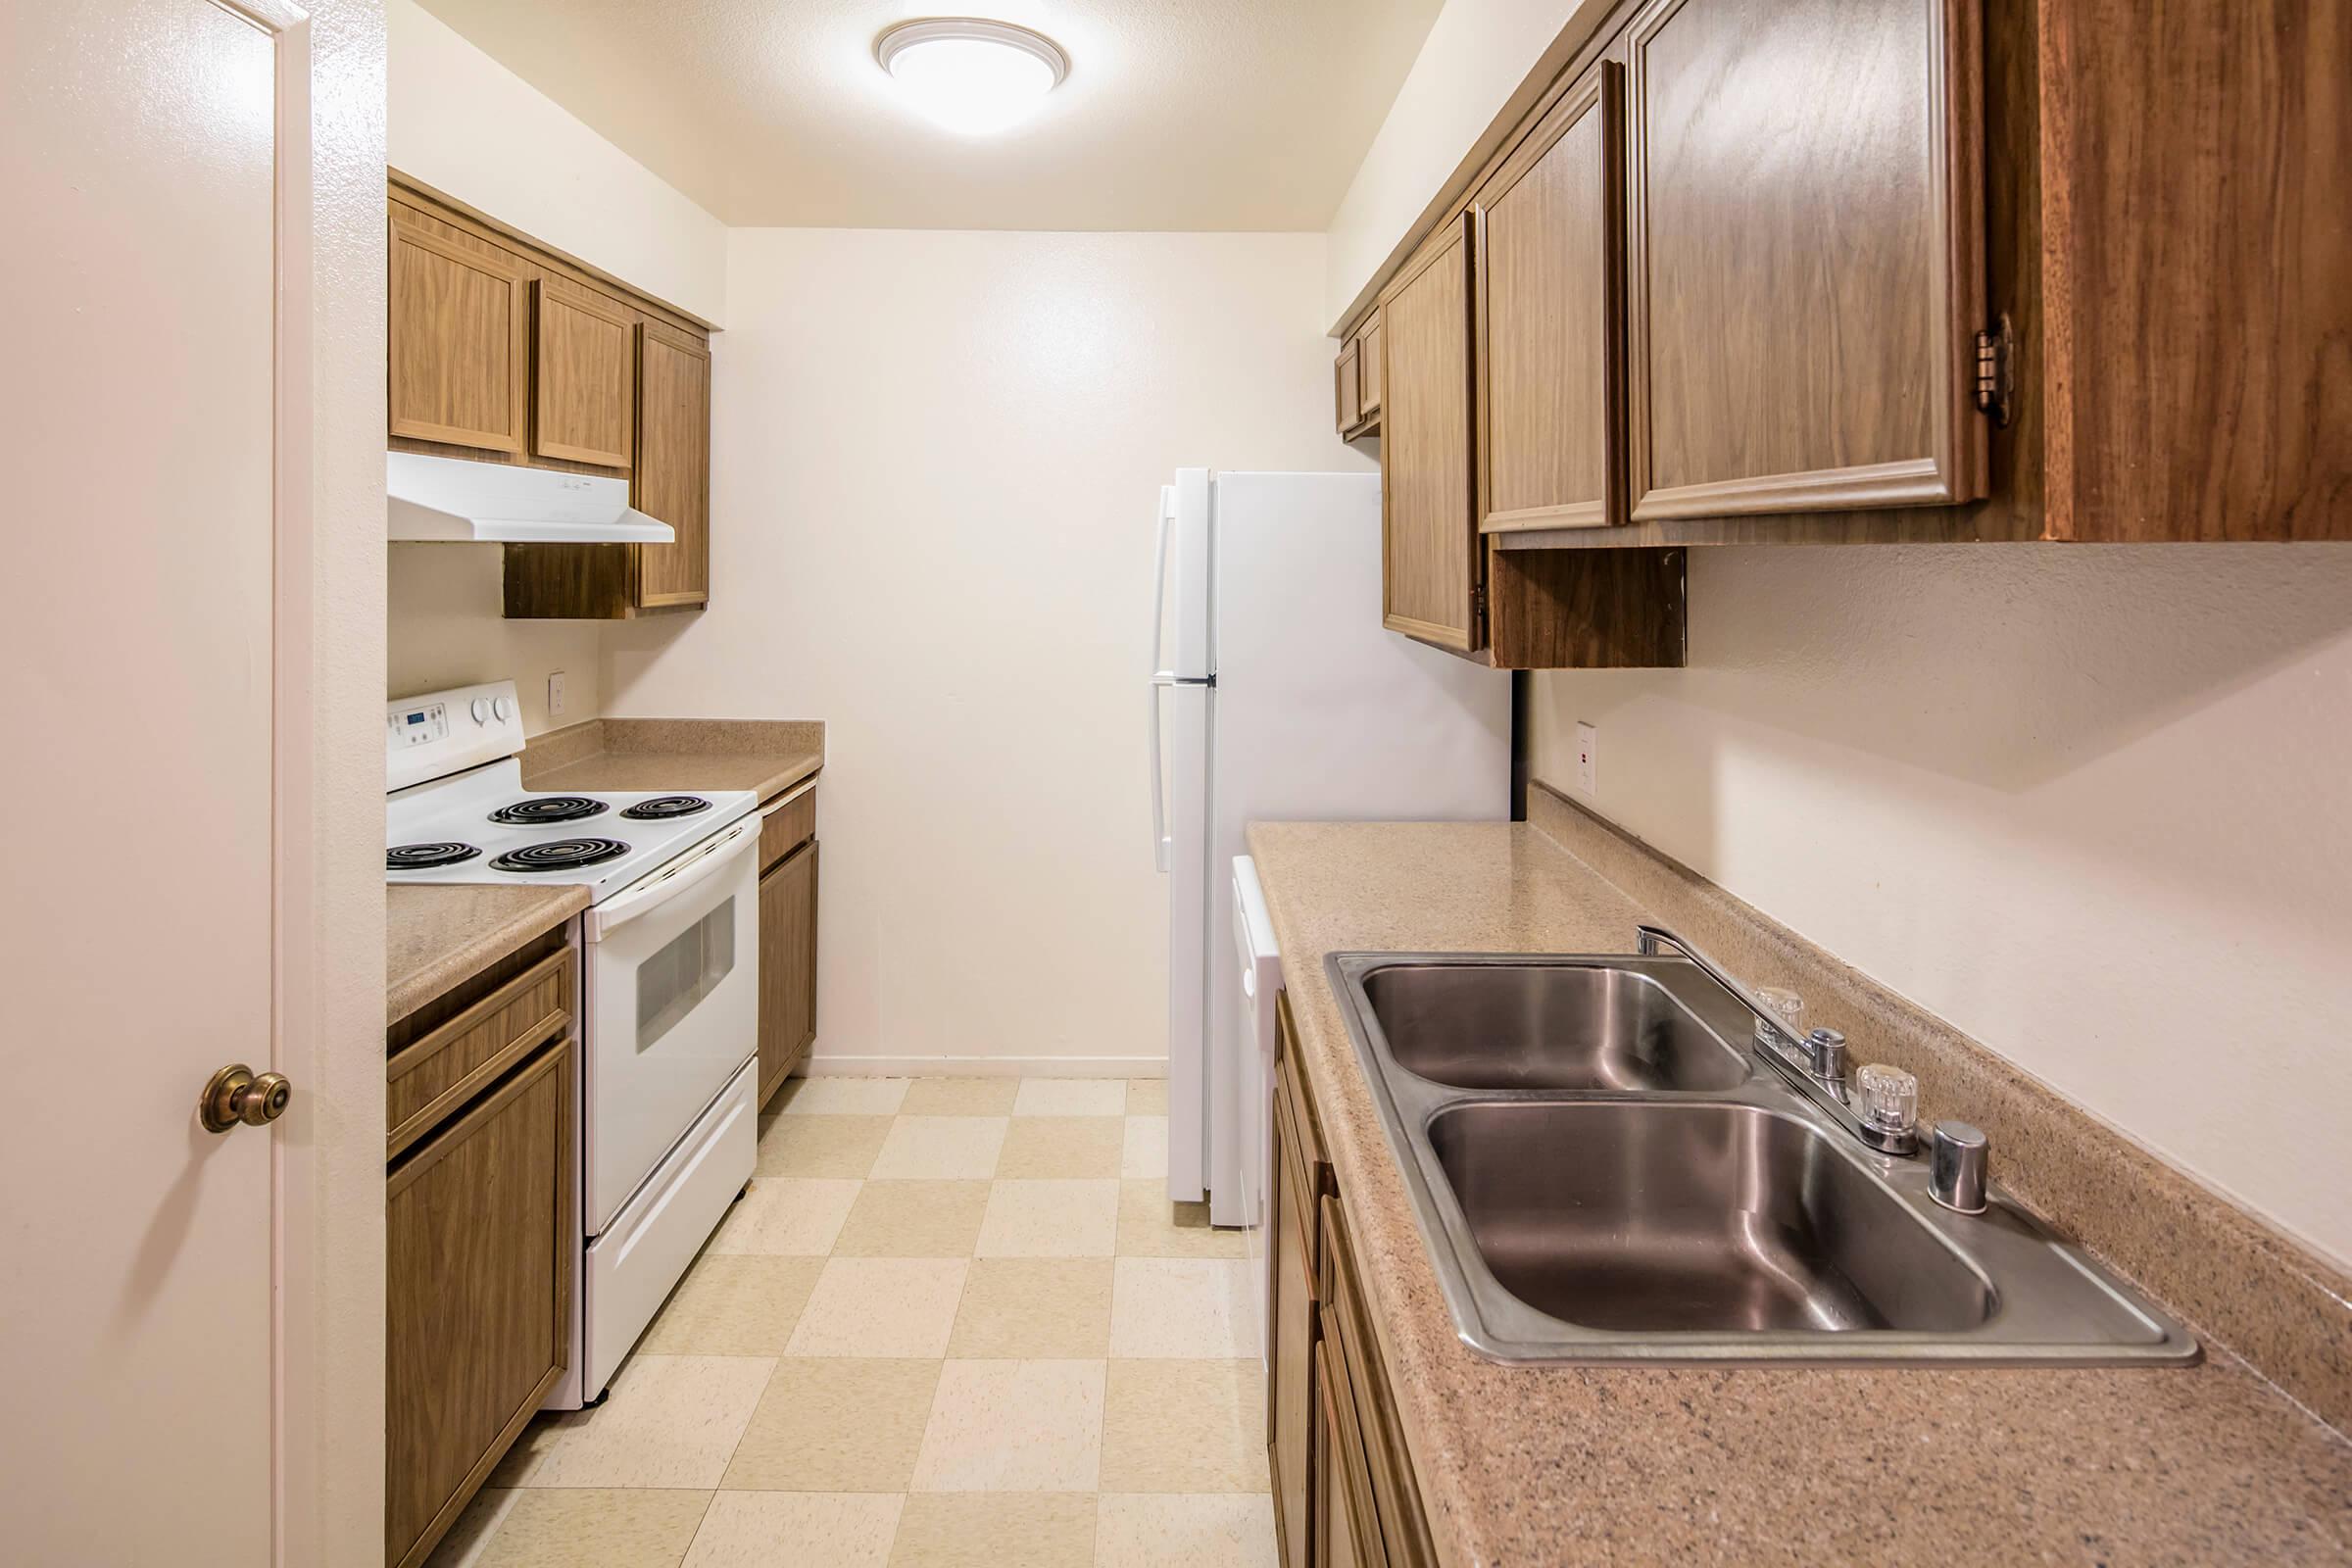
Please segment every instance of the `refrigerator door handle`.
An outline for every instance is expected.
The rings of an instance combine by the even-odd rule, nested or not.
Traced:
[[[1161,693],[1172,680],[1165,672],[1154,674],[1148,686],[1148,731],[1154,858],[1156,869],[1165,874],[1170,868],[1171,840],[1167,830],[1161,737]]]
[[[1156,554],[1151,613],[1152,630],[1152,668],[1156,671],[1164,670],[1164,609],[1170,542],[1176,504],[1174,486],[1164,484],[1160,489]],[[1153,728],[1156,738],[1157,726],[1155,717]]]

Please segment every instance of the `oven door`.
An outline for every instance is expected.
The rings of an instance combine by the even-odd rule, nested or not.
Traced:
[[[758,978],[757,817],[742,819],[589,911],[582,921],[587,944],[584,1029],[583,1218],[588,1236],[600,1234],[757,1048]]]

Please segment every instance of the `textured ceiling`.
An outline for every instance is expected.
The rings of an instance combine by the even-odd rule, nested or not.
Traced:
[[[731,225],[1121,229],[1323,229],[1430,27],[1442,0],[980,0],[925,11],[897,0],[421,0],[427,10]],[[873,38],[893,23],[932,14],[980,14],[1033,27],[1058,40],[1072,60],[1070,76],[1029,122],[992,138],[961,140],[912,114],[871,56]]]

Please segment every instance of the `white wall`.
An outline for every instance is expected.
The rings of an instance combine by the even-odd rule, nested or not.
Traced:
[[[281,563],[281,594],[308,609],[308,626],[280,628],[309,650],[312,764],[287,776],[308,785],[307,800],[288,798],[289,818],[313,835],[310,900],[288,911],[295,970],[282,992],[296,1059],[277,1063],[295,1078],[297,1097],[281,1136],[285,1396],[279,1438],[286,1478],[279,1544],[286,1562],[363,1562],[381,1556],[384,1513],[384,1184],[382,736],[372,700],[382,688],[385,261],[383,205],[385,31],[377,0],[315,0],[307,6],[314,65],[310,140],[311,499],[314,536],[309,560]],[[290,573],[308,573],[307,593]]]
[[[614,714],[824,718],[829,760],[821,791],[820,1058],[1163,1058],[1165,889],[1150,858],[1143,721],[1156,488],[1181,464],[1268,468],[1363,467],[1331,432],[1320,235],[739,230],[732,236],[727,331],[714,360],[713,607],[687,622],[633,622],[608,634],[607,709]]]
[[[1608,0],[1446,0],[1330,224],[1323,311],[1326,325],[1336,324],[1359,291],[1372,279],[1575,14],[1606,4]]]
[[[1551,673],[1535,677],[1535,772],[1574,795],[1573,724],[1597,723],[1598,810],[1956,1025],[2128,1133],[2341,1260],[2352,1260],[2352,1207],[2335,1152],[2352,1108],[2352,546],[1993,546],[1691,550],[1690,666],[1682,671]]]
[[[524,734],[532,735],[600,715],[603,622],[579,620],[508,620],[503,618],[503,548],[494,544],[395,543],[388,546],[388,643],[387,697],[397,698],[503,678],[516,680]],[[547,676],[560,671],[565,675],[565,711],[554,716],[547,708]]]
[[[389,71],[389,162],[392,167],[643,291],[714,323],[724,318],[726,231],[721,222],[411,0],[388,0]]]

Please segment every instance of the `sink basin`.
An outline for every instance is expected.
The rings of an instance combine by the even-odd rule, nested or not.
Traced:
[[[1445,1298],[1463,1343],[1487,1357],[1509,1362],[1808,1365],[2161,1365],[2193,1363],[2200,1351],[2188,1331],[1994,1188],[1985,1212],[1963,1215],[1932,1201],[1926,1158],[1878,1152],[1750,1049],[1751,1015],[1700,968],[1677,956],[1336,953],[1325,963]]]
[[[1386,965],[1364,976],[1364,991],[1393,1056],[1403,1069],[1435,1082],[1471,1089],[1546,1089],[1599,1091],[1696,1091],[1733,1089],[1751,1070],[1744,1054],[1729,1046],[1654,977],[1627,968],[1592,965],[1431,963]]]
[[[1894,1196],[1808,1122],[1752,1104],[1492,1102],[1455,1104],[1431,1118],[1427,1136],[1483,1261],[1518,1299],[1572,1324],[1618,1331],[1958,1331],[1984,1323],[1995,1306],[1988,1283]]]

